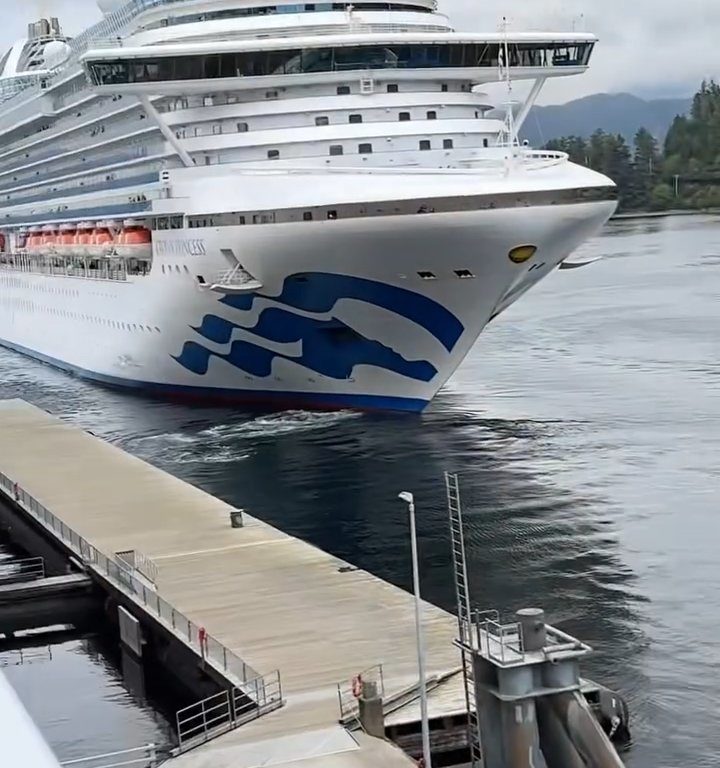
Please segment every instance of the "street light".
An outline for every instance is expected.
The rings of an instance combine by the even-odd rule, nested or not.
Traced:
[[[418,558],[414,498],[413,494],[407,491],[399,493],[399,498],[407,503],[409,509],[410,531],[412,555],[413,585],[415,609],[416,639],[418,662],[421,712],[421,720],[424,768],[431,768],[431,759],[427,702],[427,694],[425,670],[425,652],[423,632],[421,620],[421,612]]]

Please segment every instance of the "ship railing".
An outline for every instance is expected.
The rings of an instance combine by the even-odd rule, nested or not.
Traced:
[[[497,175],[506,172],[512,162],[502,148],[495,148],[495,154],[490,157],[479,157],[456,161],[455,165],[440,167],[423,166],[416,163],[396,167],[338,166],[333,167],[307,166],[300,166],[273,168],[259,166],[234,169],[234,174],[241,176],[283,176],[306,175],[335,175],[339,176],[354,175],[384,176],[431,175],[445,175],[451,172],[473,174],[481,173]],[[562,164],[568,161],[566,153],[535,150],[517,150],[516,167],[523,170],[536,170]]]
[[[346,32],[350,34],[406,33],[411,32],[436,33],[446,33],[450,31],[449,25],[435,24],[422,24],[380,23],[374,24],[351,22],[302,27],[298,28],[284,28],[270,31],[266,30],[261,31],[255,30],[244,32],[234,32],[232,39],[243,40],[277,38],[305,37],[317,34],[325,34],[329,33],[340,34]],[[88,50],[99,50],[120,48],[133,46],[132,36],[127,41],[119,36],[108,38],[92,40]],[[365,65],[357,67],[352,67],[363,69]]]
[[[111,267],[108,263],[98,270],[83,266],[65,265],[61,266],[45,262],[38,262],[33,254],[26,252],[15,252],[12,256],[12,261],[0,256],[0,269],[29,274],[37,274],[65,278],[77,278],[95,280],[126,282],[128,278],[128,271],[124,266],[118,267]]]

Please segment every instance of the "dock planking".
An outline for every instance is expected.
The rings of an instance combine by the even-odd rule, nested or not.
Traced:
[[[230,744],[278,739],[336,727],[339,715],[336,683],[382,663],[386,695],[396,694],[418,683],[412,595],[247,514],[243,528],[230,527],[231,505],[22,400],[0,401],[0,470],[106,555],[135,548],[157,564],[157,592],[260,673],[280,669],[286,706],[211,742],[201,749],[177,759],[178,765],[202,765],[201,753],[219,750],[215,762]],[[455,617],[426,602],[422,609],[426,636],[428,676],[444,677],[457,671],[460,662],[453,641],[457,633]],[[461,677],[457,674],[442,687],[442,712],[449,715],[462,709]]]

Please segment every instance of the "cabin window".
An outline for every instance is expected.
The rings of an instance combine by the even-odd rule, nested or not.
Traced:
[[[441,86],[441,91],[443,92],[447,92],[448,90],[448,84],[444,83],[442,83]]]
[[[248,131],[248,123],[246,122],[238,122],[237,125],[237,132],[239,133],[243,133]]]
[[[488,148],[489,146],[489,141],[486,137],[484,140],[483,138],[483,146],[484,148]]]
[[[337,95],[349,95],[350,93],[350,87],[346,85],[342,85],[337,87]]]
[[[272,149],[267,151],[267,158],[270,159],[277,159],[281,156],[279,150],[275,149]]]
[[[349,123],[354,124],[363,122],[363,119],[361,114],[350,114],[349,117]]]
[[[430,150],[431,148],[431,144],[430,140],[421,140],[419,143],[419,149],[424,151],[425,150]]]
[[[387,92],[390,93],[396,93],[399,91],[398,84],[394,83],[391,83],[387,84]]]
[[[212,129],[213,135],[218,135],[222,134],[222,125],[218,124],[214,124]]]
[[[343,145],[331,145],[329,148],[329,155],[334,156],[343,155]]]
[[[316,126],[324,126],[329,125],[329,120],[328,116],[318,116],[315,118],[315,122]]]
[[[358,152],[361,154],[367,154],[372,153],[372,144],[368,143],[363,143],[358,145]]]
[[[453,147],[453,140],[451,139],[444,139],[443,142],[443,148],[446,149],[452,149]]]
[[[399,116],[399,121],[410,121],[411,117],[410,112],[400,112],[398,118]]]
[[[303,212],[303,220],[306,221],[312,221],[313,217],[313,216],[312,212],[308,211],[304,211],[306,212]]]
[[[265,98],[268,99],[274,99],[278,98],[278,91],[276,90],[270,90],[265,93]]]
[[[327,213],[327,218],[331,220],[337,219],[338,215],[336,210],[328,210]]]
[[[437,112],[433,110],[427,112],[427,116],[426,114],[428,120],[433,120],[437,119]]]

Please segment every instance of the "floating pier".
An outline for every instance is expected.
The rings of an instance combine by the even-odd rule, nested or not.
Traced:
[[[179,753],[172,763],[180,768],[256,765],[270,757],[277,764],[312,756],[316,765],[349,766],[409,766],[413,762],[393,745],[358,732],[351,735],[339,721],[357,719],[357,702],[352,693],[352,679],[363,673],[366,681],[376,680],[386,706],[396,712],[417,698],[418,679],[412,595],[238,510],[228,504],[23,401],[0,401],[0,493],[38,528],[79,562],[125,613],[125,633],[139,632],[140,648],[148,644],[191,677],[212,679],[218,692],[178,714]],[[423,603],[431,706],[439,721],[454,717],[464,721],[465,708],[454,616],[428,603]],[[207,741],[200,750],[186,750]]]
[[[168,763],[174,768],[251,768],[261,765],[288,766],[311,758],[313,768],[408,768],[421,753],[418,668],[413,597],[403,590],[287,534],[96,437],[20,400],[0,401],[0,511],[10,512],[23,539],[52,546],[49,558],[61,556],[81,573],[71,577],[72,589],[90,588],[103,594],[106,614],[115,621],[122,644],[140,661],[170,669],[198,699],[176,713],[177,742]],[[599,690],[581,679],[576,661],[590,649],[548,626],[536,616],[507,625],[470,609],[457,477],[446,476],[458,617],[423,601],[421,610],[425,636],[429,718],[434,765],[480,764],[481,752],[488,768],[571,768],[622,765],[607,737],[591,716],[586,698]],[[557,749],[558,756],[543,762],[541,752]],[[599,755],[587,757],[588,743]]]

